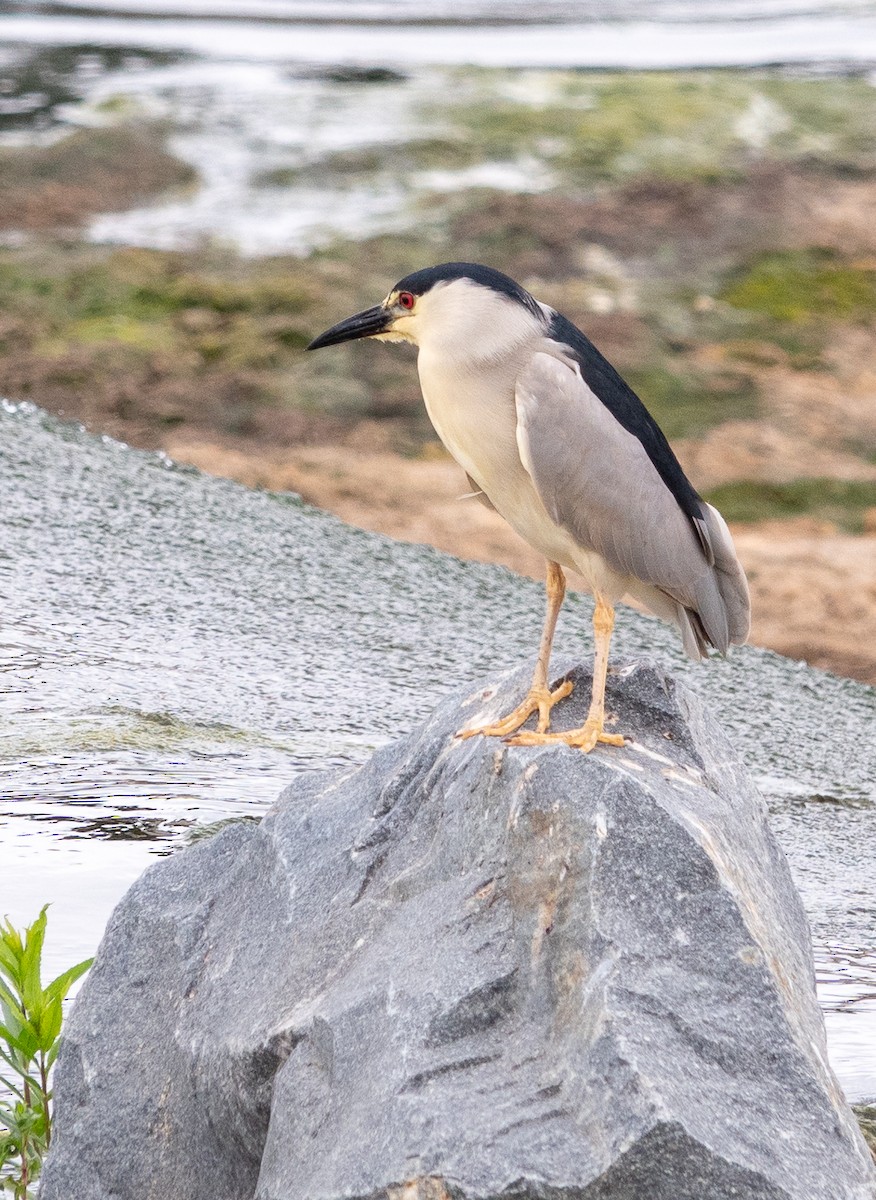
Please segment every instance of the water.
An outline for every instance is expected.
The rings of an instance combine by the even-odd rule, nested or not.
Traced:
[[[0,39],[17,43],[115,45],[183,51],[226,59],[370,65],[376,63],[404,69],[436,63],[507,67],[627,68],[650,69],[805,64],[853,64],[872,66],[876,61],[876,17],[871,12],[853,15],[773,17],[750,23],[723,21],[681,23],[644,20],[598,24],[521,24],[428,27],[428,34],[420,24],[390,26],[339,24],[328,33],[325,25],[263,25],[171,17],[159,20],[132,16],[122,25],[115,16],[0,17]]]
[[[112,905],[146,865],[219,820],[260,815],[294,774],[331,764],[362,762],[376,746],[407,731],[458,683],[531,658],[541,620],[542,588],[501,568],[474,564],[356,530],[287,496],[248,491],[62,424],[31,407],[8,405],[0,413],[0,509],[4,532],[0,561],[0,594],[6,616],[0,636],[0,847],[3,865],[0,909],[21,924],[51,900],[49,966],[56,970],[93,952]],[[622,610],[616,644],[619,656],[651,655],[675,669],[713,706],[765,787],[773,819],[812,920],[833,1062],[851,1099],[876,1095],[873,851],[876,817],[876,691],[752,648],[700,668],[682,659],[673,633],[659,622]],[[589,652],[590,602],[572,593],[563,611],[556,658]]]
[[[366,180],[309,180],[308,173],[326,154],[443,133],[422,122],[423,101],[459,94],[466,84],[459,67],[539,69],[753,67],[781,63],[807,70],[863,71],[876,67],[876,9],[871,2],[714,0],[699,4],[629,0],[586,4],[474,0],[446,0],[425,17],[414,0],[249,0],[244,5],[221,0],[81,0],[59,3],[11,1],[0,16],[0,132],[6,139],[50,135],[57,125],[105,123],[113,118],[113,104],[170,126],[170,148],[196,170],[201,184],[195,192],[95,219],[88,234],[97,242],[171,249],[196,247],[206,239],[233,245],[246,254],[301,252],[326,244],[339,234],[355,237],[421,224],[422,198],[468,186],[539,190],[556,182],[543,163],[517,159],[486,165],[473,174],[401,171]],[[546,81],[529,76],[520,90],[538,102]],[[263,181],[279,170],[299,174],[284,186],[266,186]]]
[[[707,22],[717,20],[757,20],[803,16],[865,16],[873,12],[870,0],[758,0],[550,0],[435,0],[425,13],[421,0],[11,0],[10,8],[30,13],[87,12],[109,12],[117,14],[216,16],[238,19],[266,18],[299,23],[318,22],[434,25],[440,23],[463,24],[530,24],[550,21],[559,23],[632,21],[650,17],[665,21]]]
[[[823,0],[812,5],[795,0],[709,0],[705,3],[639,0],[609,0],[588,4],[509,0],[447,0],[424,11],[414,0],[362,2],[295,0],[157,0],[70,0],[64,3],[12,0],[7,15],[0,19],[0,39],[23,43],[149,46],[236,59],[327,63],[383,63],[404,68],[440,63],[510,66],[647,68],[770,65],[776,63],[876,63],[876,14],[868,0]]]

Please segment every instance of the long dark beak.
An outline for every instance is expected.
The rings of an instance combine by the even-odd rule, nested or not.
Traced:
[[[376,335],[387,330],[394,319],[393,314],[381,305],[374,307],[356,314],[335,325],[317,337],[306,347],[307,351],[352,340]]]

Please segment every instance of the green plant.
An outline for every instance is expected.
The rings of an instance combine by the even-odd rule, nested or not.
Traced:
[[[92,958],[66,970],[43,989],[41,978],[41,960],[46,928],[47,904],[33,923],[21,934],[7,918],[0,924],[0,1055],[3,1067],[0,1084],[7,1094],[0,1093],[0,1187],[18,1200],[27,1200],[51,1141],[51,1092],[50,1075],[57,1053],[63,1016],[62,1005],[71,986],[91,966]]]
[[[742,273],[736,275],[724,290],[722,298],[733,307],[766,316],[780,322],[800,323],[821,318],[855,320],[869,318],[876,310],[876,273],[868,261],[848,262],[830,248],[810,247],[802,250],[774,251],[761,255]]]
[[[737,480],[719,486],[706,492],[706,498],[718,508],[728,521],[753,522],[769,519],[808,516],[832,522],[849,532],[858,533],[863,532],[865,511],[876,506],[876,482],[805,477],[783,482],[773,482],[754,480]]]

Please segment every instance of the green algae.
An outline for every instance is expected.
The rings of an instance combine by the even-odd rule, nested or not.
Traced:
[[[815,247],[796,251],[775,251],[760,256],[727,284],[721,298],[736,308],[763,315],[781,322],[800,323],[823,317],[851,320],[861,319],[876,313],[876,267],[871,263],[848,262],[832,250]]]
[[[257,172],[250,181],[257,188],[279,188],[299,186],[331,186],[340,188],[373,184],[376,177],[415,183],[415,179],[406,178],[413,172],[433,170],[461,170],[482,162],[480,146],[461,134],[442,137],[418,137],[405,141],[388,141],[327,153],[314,160],[295,166],[274,167]]]
[[[624,374],[669,439],[696,436],[727,420],[755,419],[760,413],[756,389],[747,375],[720,372],[710,375],[674,370],[666,365],[658,364],[644,367],[630,367]]]
[[[303,161],[262,167],[250,181],[257,188],[396,186],[406,193],[428,192],[434,182],[417,176],[436,170],[452,173],[490,164],[517,165],[524,174],[545,171],[546,185],[560,191],[596,187],[640,177],[705,182],[737,179],[758,160],[798,164],[847,173],[869,172],[876,168],[876,91],[865,77],[800,78],[782,71],[710,70],[666,72],[558,71],[459,67],[438,71],[426,93],[398,94],[409,122],[400,130],[344,149],[328,149]]]
[[[739,522],[753,522],[776,517],[809,516],[832,522],[851,532],[862,532],[865,511],[876,506],[876,483],[825,478],[800,478],[785,483],[745,480],[730,482],[707,492],[707,499],[718,507],[727,520]]]
[[[219,722],[188,721],[168,712],[146,712],[107,704],[94,713],[70,718],[63,724],[49,728],[37,723],[20,722],[15,736],[5,735],[2,739],[2,753],[8,756],[56,755],[83,752],[90,754],[100,753],[189,750],[208,752],[213,748],[225,750],[230,746],[249,746],[289,751],[292,741],[255,735],[250,731]]]
[[[71,323],[68,332],[69,341],[86,346],[98,343],[112,342],[147,351],[172,350],[175,345],[175,340],[171,331],[162,322],[138,320],[123,313],[103,316],[92,316]],[[42,344],[41,348],[48,353],[62,353],[67,343],[54,344],[50,342]]]
[[[457,72],[448,100],[424,104],[423,117],[464,138],[487,161],[529,155],[552,164],[564,184],[586,185],[644,175],[701,180],[732,178],[757,158],[818,163],[843,170],[870,170],[876,163],[876,92],[864,78],[797,79],[773,73],[734,71],[663,72],[502,72],[484,70]]]
[[[195,825],[188,830],[182,839],[185,845],[189,845],[206,840],[220,833],[230,826],[245,823],[258,824],[262,817],[248,814],[244,814]]]
[[[866,1143],[872,1154],[876,1159],[876,1103],[852,1104],[852,1109],[856,1116]]]

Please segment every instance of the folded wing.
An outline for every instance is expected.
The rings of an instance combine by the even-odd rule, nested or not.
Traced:
[[[537,353],[518,379],[516,388],[517,438],[521,459],[552,519],[571,534],[583,548],[598,552],[614,570],[653,586],[679,606],[676,615],[688,652],[697,657],[710,644],[722,652],[747,640],[750,609],[747,584],[724,520],[712,506],[699,499],[700,515],[690,518],[682,509],[635,433],[624,427],[585,382],[575,365],[546,353]]]

